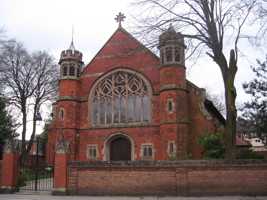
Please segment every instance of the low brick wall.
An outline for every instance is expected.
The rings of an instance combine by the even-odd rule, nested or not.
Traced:
[[[70,194],[91,195],[155,195],[186,196],[219,195],[267,195],[267,161],[237,161],[233,162],[219,161],[205,161],[179,161],[171,162],[165,161],[145,162],[141,161],[125,162],[97,162],[93,163],[85,162],[68,162],[68,191]]]

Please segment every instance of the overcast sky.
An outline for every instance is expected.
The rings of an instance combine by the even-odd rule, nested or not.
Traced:
[[[109,38],[118,26],[114,19],[119,12],[123,12],[126,16],[123,26],[128,31],[127,27],[132,27],[134,12],[135,8],[130,4],[134,0],[100,0],[96,1],[82,0],[4,0],[0,0],[0,26],[4,27],[7,36],[15,38],[23,43],[29,51],[40,50],[46,50],[54,55],[55,59],[58,60],[61,51],[68,48],[71,40],[72,30],[72,24],[74,27],[74,39],[75,47],[83,53],[84,57],[83,61],[87,64]],[[212,93],[219,95],[223,95],[223,88],[222,79],[218,68],[210,59],[203,57],[191,68],[191,63],[186,63],[187,67],[188,79],[200,87],[206,88]],[[243,55],[240,59],[239,68],[236,79],[236,85],[238,94],[237,99],[238,104],[249,98],[244,93],[242,87],[242,83],[252,79],[252,73],[249,66],[255,64],[255,58],[264,59],[264,49],[257,48],[253,48],[246,44],[241,42],[240,47]]]

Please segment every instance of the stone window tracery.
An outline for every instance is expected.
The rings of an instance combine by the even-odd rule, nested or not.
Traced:
[[[93,125],[111,125],[131,123],[142,123],[150,121],[150,96],[147,84],[142,78],[138,76],[134,73],[129,71],[116,71],[100,80],[93,91],[92,102],[92,121]]]

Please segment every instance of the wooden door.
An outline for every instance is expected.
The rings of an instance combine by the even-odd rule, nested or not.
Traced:
[[[121,138],[114,139],[110,144],[110,160],[113,161],[122,161],[131,160],[131,144],[129,140],[125,138],[121,137]]]

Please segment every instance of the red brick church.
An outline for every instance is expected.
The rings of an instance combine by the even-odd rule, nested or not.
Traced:
[[[119,27],[99,51],[89,64],[83,66],[82,53],[75,49],[72,41],[69,49],[62,51],[59,62],[60,68],[60,75],[58,97],[57,101],[53,104],[53,120],[49,130],[46,156],[49,163],[54,163],[55,145],[62,137],[69,142],[71,160],[102,160],[106,161],[129,160],[169,160],[189,158],[197,159],[201,157],[202,150],[197,142],[199,136],[208,132],[214,132],[223,127],[224,119],[211,102],[205,98],[205,90],[198,87],[186,79],[185,52],[184,36],[178,33],[171,27],[159,36],[158,46],[160,53],[160,58],[152,52],[137,40],[120,25],[124,17],[121,13],[117,16]]]

